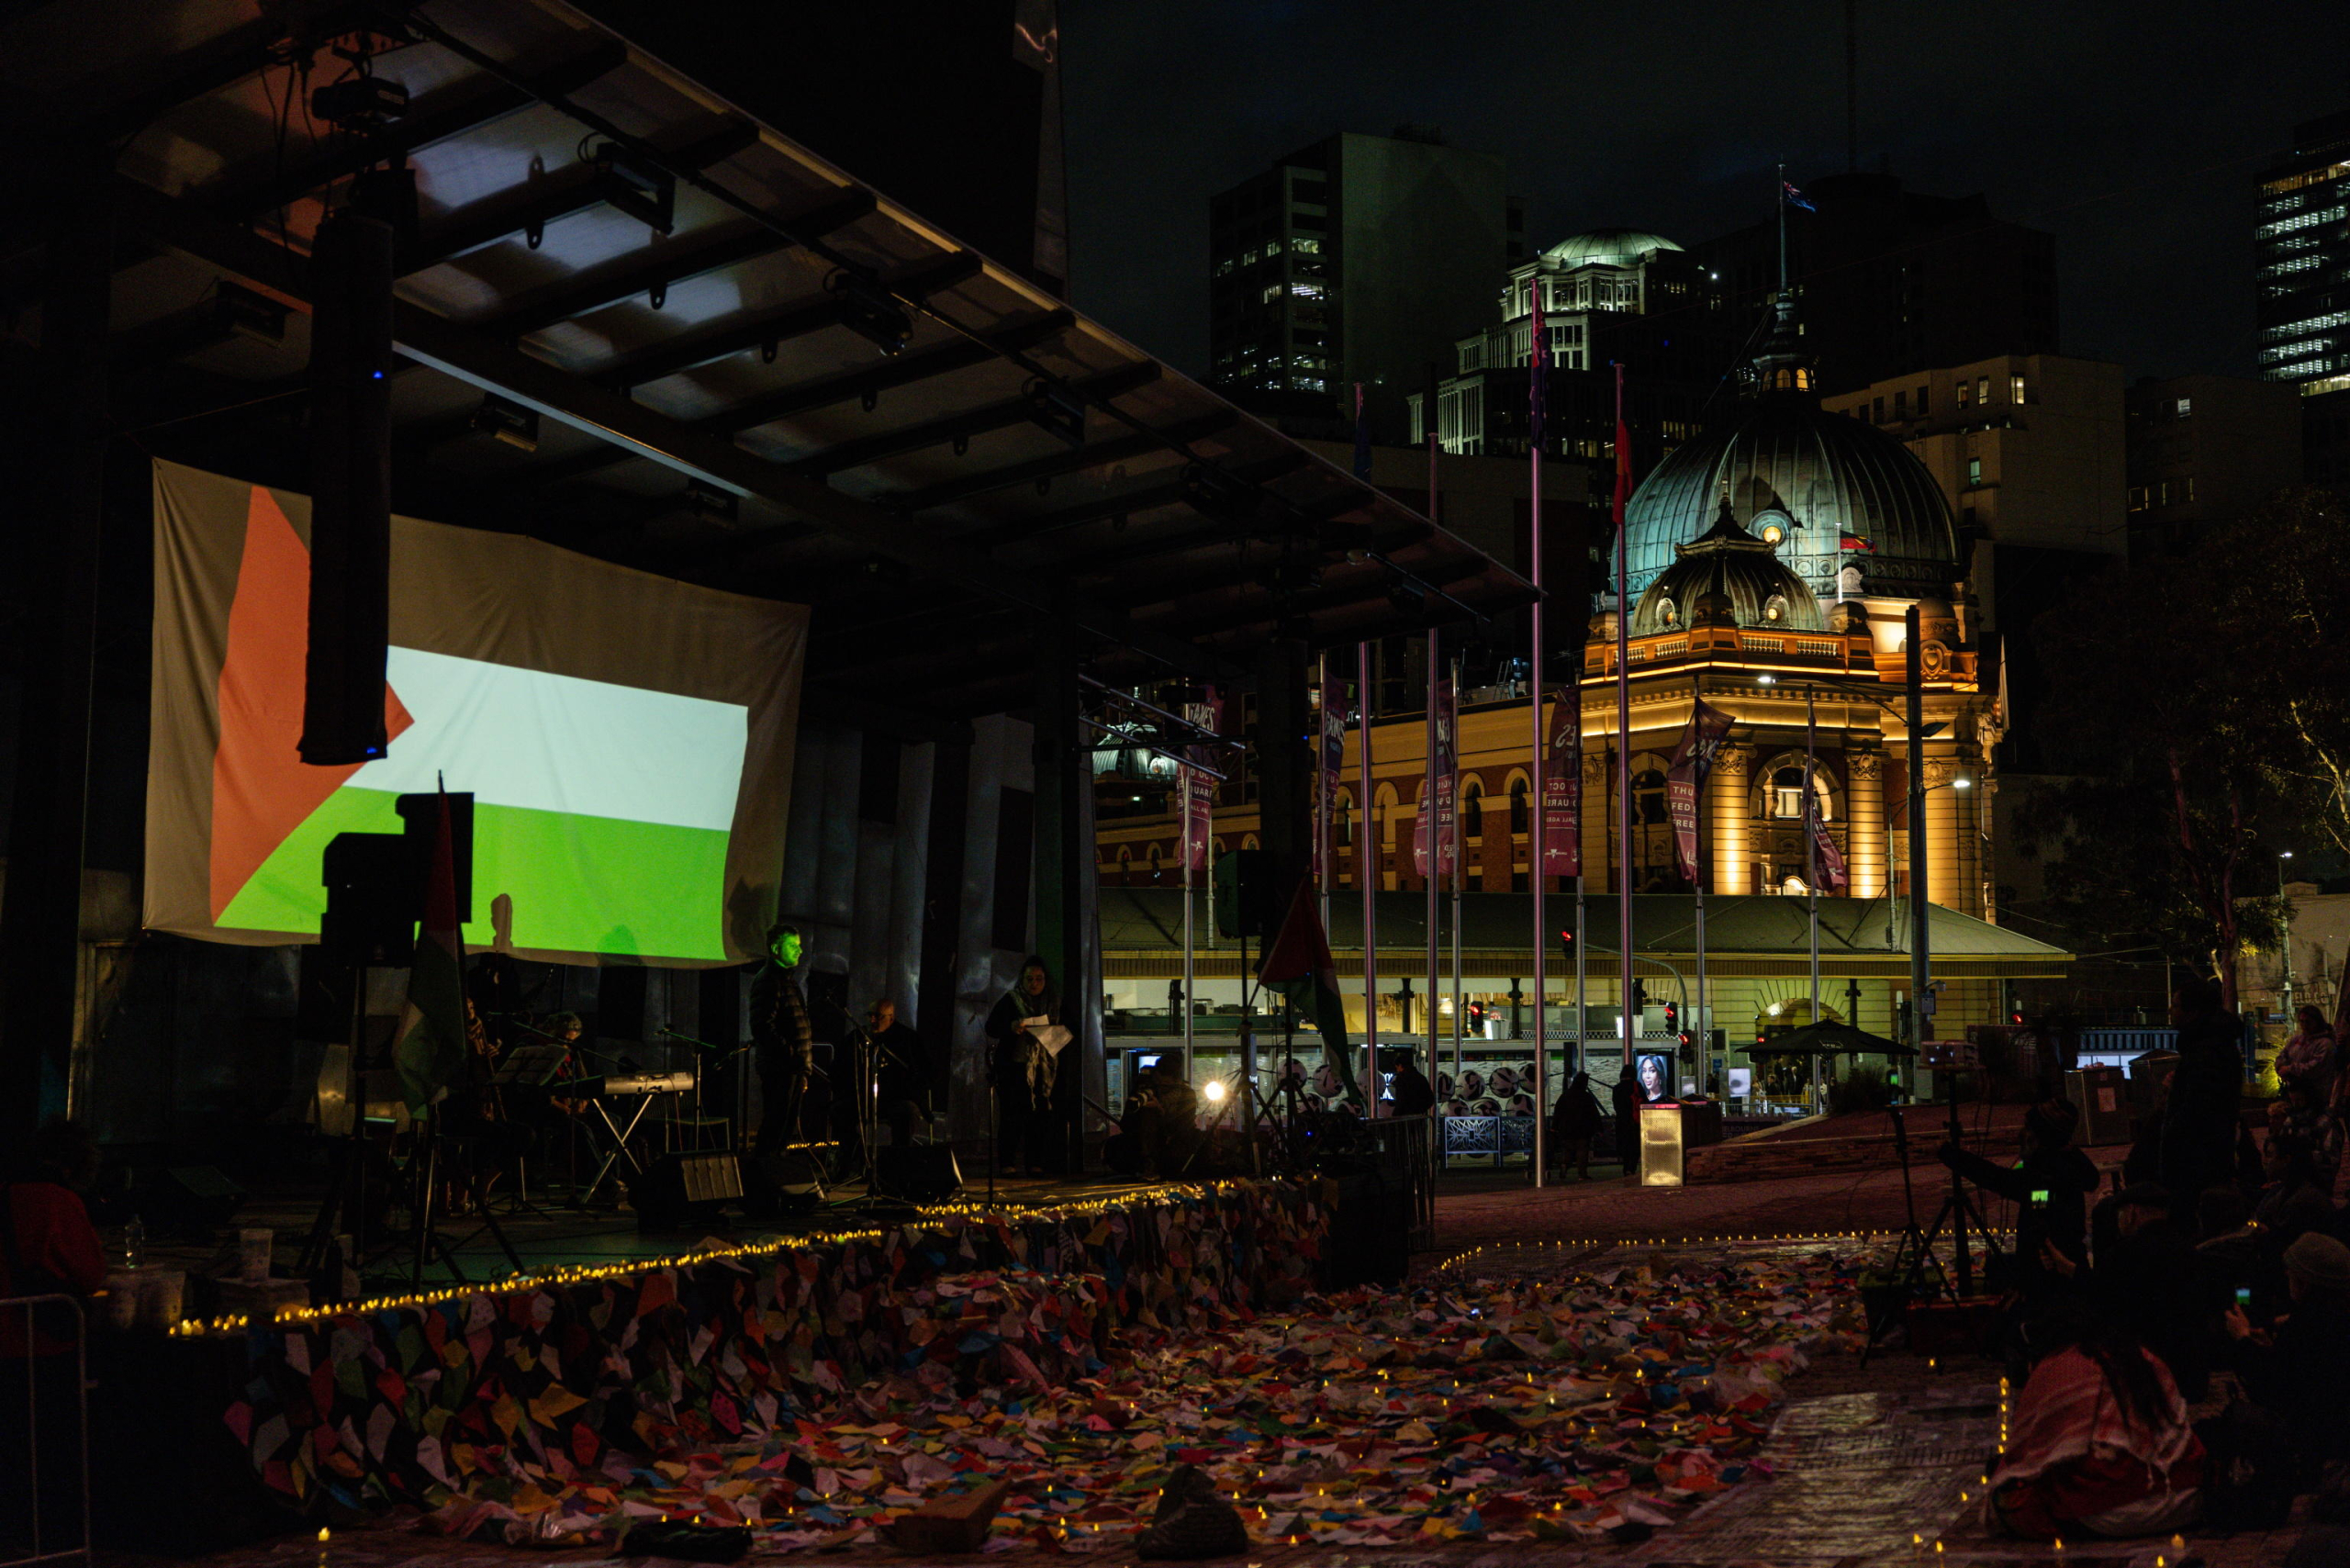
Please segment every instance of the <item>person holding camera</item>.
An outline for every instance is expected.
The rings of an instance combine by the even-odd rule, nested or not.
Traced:
[[[1941,1162],[1981,1189],[2018,1205],[2016,1226],[2017,1276],[2012,1282],[2023,1297],[2028,1310],[2040,1305],[2070,1276],[2056,1258],[2077,1267],[2087,1260],[2087,1198],[2098,1186],[2096,1165],[2072,1141],[2079,1118],[2078,1108],[2067,1100],[2051,1099],[2029,1107],[2024,1119],[2019,1160],[2004,1167],[1949,1142],[1937,1150]]]

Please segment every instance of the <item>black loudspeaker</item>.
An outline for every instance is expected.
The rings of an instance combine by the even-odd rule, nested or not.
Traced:
[[[440,802],[445,798],[448,804],[455,899],[460,922],[472,921],[471,887],[473,858],[475,797],[471,792],[413,792],[396,797],[395,807],[402,821],[407,871],[419,912],[428,885],[440,821]]]
[[[417,912],[416,889],[408,878],[406,846],[400,834],[346,833],[330,839],[322,857],[322,879],[327,890],[327,904],[320,928],[320,950],[330,960],[341,965],[407,965],[412,955]]]
[[[362,764],[386,754],[386,689],[388,608],[390,415],[395,233],[391,225],[345,210],[328,218],[316,234],[309,271],[314,300],[311,342],[310,574],[304,722],[298,750],[305,764]]]
[[[771,1218],[803,1215],[812,1212],[826,1197],[822,1164],[807,1150],[789,1150],[778,1153],[749,1155],[741,1160],[741,1176],[746,1209],[755,1216]]]
[[[731,1151],[697,1153],[673,1152],[658,1158],[632,1189],[632,1199],[642,1228],[664,1228],[704,1221],[715,1216],[725,1204],[744,1198],[743,1173],[736,1156]]]
[[[875,1184],[878,1191],[917,1203],[939,1203],[951,1199],[961,1191],[964,1183],[952,1145],[934,1144],[905,1147],[887,1146],[875,1150]]]
[[[1218,934],[1226,937],[1270,938],[1276,934],[1281,917],[1271,886],[1271,857],[1268,851],[1245,849],[1227,853],[1214,859],[1212,874],[1212,905]]]

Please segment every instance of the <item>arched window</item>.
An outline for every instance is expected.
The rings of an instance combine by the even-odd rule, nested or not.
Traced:
[[[1646,826],[1669,822],[1665,774],[1654,769],[1647,769],[1637,775],[1633,781],[1637,822]]]
[[[1252,834],[1244,836],[1242,846],[1244,851],[1255,851],[1260,847],[1258,835]]]
[[[1804,815],[1803,800],[1804,770],[1799,767],[1784,767],[1774,771],[1772,783],[1772,816],[1786,820],[1798,820]]]
[[[1480,839],[1483,834],[1482,787],[1476,779],[1471,778],[1462,781],[1460,808],[1462,832],[1466,839],[1472,841]]]
[[[1374,810],[1379,819],[1379,842],[1383,849],[1392,851],[1394,847],[1397,825],[1399,796],[1393,785],[1380,783],[1373,793]]]
[[[1355,841],[1353,803],[1350,792],[1340,790],[1335,793],[1333,811],[1334,841],[1337,845],[1351,846]]]
[[[1509,808],[1510,828],[1513,834],[1525,834],[1528,832],[1528,788],[1526,779],[1512,779],[1509,789]]]

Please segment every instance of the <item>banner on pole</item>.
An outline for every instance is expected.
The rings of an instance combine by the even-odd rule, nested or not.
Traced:
[[[1423,809],[1415,823],[1413,848],[1415,874],[1427,876],[1428,854],[1427,825],[1432,817],[1436,826],[1437,862],[1440,875],[1455,874],[1459,862],[1457,815],[1458,761],[1456,734],[1457,700],[1453,680],[1448,675],[1437,682],[1436,722],[1435,790],[1433,811]]]
[[[1187,765],[1178,767],[1179,816],[1182,823],[1184,866],[1192,872],[1207,872],[1212,867],[1214,782],[1197,768]],[[1205,689],[1203,701],[1186,704],[1185,718],[1201,728],[1220,734],[1222,711],[1221,695],[1212,687]],[[1205,765],[1213,747],[1196,744],[1187,749],[1192,762]]]
[[[1335,844],[1339,829],[1338,787],[1343,769],[1343,751],[1348,719],[1344,681],[1326,678],[1321,684],[1318,716],[1319,740],[1316,749],[1316,796],[1326,830],[1317,834],[1315,848],[1316,887],[1327,889],[1335,883]]]
[[[1682,872],[1694,885],[1700,881],[1698,821],[1704,785],[1732,722],[1729,713],[1707,706],[1700,700],[1694,703],[1692,716],[1673,755],[1667,775],[1667,802],[1674,830],[1676,852]]]
[[[1849,873],[1844,858],[1833,842],[1818,812],[1816,792],[1807,791],[1807,806],[1815,848],[1816,864],[1823,885],[1832,893],[1842,892],[1849,884]]]
[[[1541,812],[1542,874],[1570,877],[1582,875],[1579,823],[1582,801],[1581,703],[1580,688],[1572,682],[1553,699],[1546,739],[1546,771]]]

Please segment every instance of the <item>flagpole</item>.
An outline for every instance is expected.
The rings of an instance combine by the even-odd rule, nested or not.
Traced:
[[[1622,1072],[1630,1075],[1638,1021],[1634,1002],[1633,905],[1630,880],[1632,849],[1628,649],[1628,631],[1631,609],[1628,601],[1628,545],[1625,528],[1627,454],[1620,450],[1628,436],[1623,417],[1624,368],[1620,361],[1614,365],[1617,453],[1617,482],[1615,488],[1616,563],[1617,768],[1618,837],[1617,871],[1618,892]],[[1622,1152],[1628,1168],[1637,1172],[1637,1149]]]
[[[1533,278],[1529,346],[1530,577],[1535,594],[1531,610],[1530,700],[1531,794],[1535,811],[1530,857],[1534,1014],[1535,1114],[1532,1144],[1532,1185],[1539,1190],[1546,1184],[1548,1089],[1547,989],[1547,919],[1546,900],[1549,823],[1545,713],[1545,603],[1542,510],[1542,415],[1547,399],[1547,345],[1540,272]]]
[[[1437,795],[1440,633],[1430,627],[1426,638],[1426,751],[1420,824],[1427,847],[1424,880],[1427,975],[1425,1001],[1429,1081],[1432,1086],[1441,1067],[1437,1001],[1438,978],[1440,831]]]
[[[1329,759],[1327,754],[1329,679],[1327,652],[1316,655],[1316,731],[1315,738],[1315,831],[1317,887],[1316,891],[1324,930],[1327,934],[1333,887],[1337,880]]]
[[[1358,853],[1357,867],[1361,905],[1363,965],[1366,1008],[1364,1045],[1366,1071],[1360,1087],[1365,1100],[1363,1114],[1367,1121],[1377,1114],[1376,1002],[1377,948],[1375,892],[1378,879],[1372,814],[1372,714],[1371,644],[1358,643],[1359,770],[1363,842]]]
[[[1194,911],[1194,857],[1192,794],[1200,786],[1186,766],[1178,776],[1181,781],[1182,825],[1181,855],[1183,868],[1182,924],[1183,930],[1183,975],[1181,1036],[1187,1079],[1194,1062],[1194,990],[1196,982]],[[1134,1086],[1126,1085],[1129,1099]]]
[[[1451,951],[1453,1075],[1457,1085],[1462,1072],[1462,1029],[1463,1025],[1462,975],[1461,895],[1465,873],[1465,844],[1457,844],[1450,880],[1451,904]],[[1454,789],[1456,824],[1459,821],[1459,743],[1458,718],[1460,697],[1460,664],[1457,655],[1451,659],[1450,682],[1453,693],[1454,741],[1452,759],[1456,780]]]
[[[1807,713],[1807,745],[1804,783],[1804,815],[1807,858],[1811,1022],[1816,1027],[1820,1022],[1820,972],[1817,849],[1818,834],[1816,770],[1816,690],[1808,685],[1806,689]],[[1821,1108],[1820,1056],[1812,1056],[1813,1112],[1818,1114]]]
[[[1705,854],[1706,831],[1704,790],[1700,785],[1695,807],[1700,816],[1697,841],[1698,876],[1695,879],[1695,1000],[1690,1027],[1699,1044],[1696,1055],[1699,1064],[1709,1063],[1710,1031],[1707,1024],[1707,1001],[1706,885],[1712,859]],[[1693,722],[1702,706],[1703,677],[1693,677]],[[1697,1068],[1700,1085],[1704,1084],[1706,1075],[1702,1065]]]

